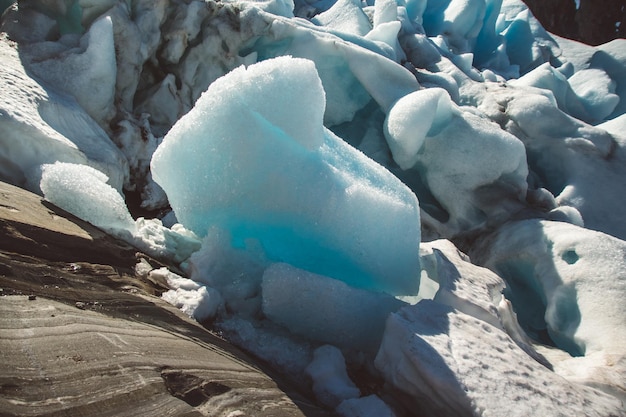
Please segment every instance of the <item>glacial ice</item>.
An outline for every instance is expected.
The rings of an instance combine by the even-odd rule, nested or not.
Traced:
[[[337,414],[343,417],[396,417],[396,415],[393,411],[381,398],[373,394],[364,397],[349,399],[342,401],[340,405],[335,410]]]
[[[49,201],[82,219],[122,239],[155,257],[179,263],[185,260],[200,249],[201,243],[196,235],[180,224],[176,224],[169,228],[164,227],[159,219],[132,218],[121,194],[107,183],[108,179],[104,173],[86,165],[72,163],[56,162],[52,164],[42,164],[41,169],[41,180],[39,186],[45,198]]]
[[[110,232],[129,230],[134,229],[134,221],[127,208],[123,198],[118,191],[107,184],[108,178],[101,172],[85,165],[56,162],[54,164],[42,166],[42,176],[40,187],[47,200],[65,209],[80,218],[89,222],[94,225]]]
[[[286,264],[273,264],[265,270],[262,283],[262,310],[267,318],[286,327],[295,334],[301,335],[318,342],[330,343],[345,349],[356,349],[374,354],[379,346],[386,318],[388,314],[399,309],[404,303],[386,294],[351,287],[340,281],[298,269]]]
[[[360,391],[348,376],[343,355],[339,349],[331,345],[323,345],[315,350],[313,359],[304,372],[312,379],[313,385],[313,390],[317,399],[323,404],[331,408],[335,408],[344,401],[360,397]]]
[[[385,416],[440,412],[446,415],[529,414],[556,415],[624,415],[626,369],[623,338],[624,244],[626,225],[619,213],[626,203],[626,46],[624,39],[591,48],[547,33],[520,0],[367,0],[182,1],[178,0],[76,0],[70,12],[42,8],[43,2],[33,0],[34,7],[13,7],[2,17],[0,45],[0,178],[45,194],[47,198],[155,256],[178,263],[191,280],[161,269],[141,273],[171,286],[163,297],[192,316],[211,323],[224,335],[322,398],[335,397],[328,405],[343,416]],[[130,217],[121,191],[140,195],[143,210],[175,210],[162,220]]]
[[[87,33],[79,39],[76,45],[69,41],[70,45],[66,50],[56,51],[45,51],[51,47],[45,43],[27,47],[21,52],[24,60],[29,61],[28,68],[33,74],[44,82],[61,88],[64,93],[71,94],[86,112],[97,122],[101,125],[108,123],[114,114],[114,100],[116,77],[116,65],[114,41],[112,22],[109,17],[104,17],[94,22]],[[68,73],[73,75],[71,82],[67,82]],[[42,55],[49,55],[48,59],[42,59]]]
[[[18,51],[3,37],[0,42],[0,124],[0,176],[4,180],[36,192],[40,192],[39,185],[41,164],[51,164],[57,161],[88,165],[102,171],[108,178],[111,186],[120,192],[128,178],[128,167],[126,159],[104,131],[71,96],[62,93],[54,86],[48,85],[31,78],[20,59]]]
[[[190,279],[182,277],[170,271],[165,267],[149,271],[149,278],[153,280],[165,280],[170,289],[162,294],[162,298],[169,303],[175,306],[188,315],[199,321],[209,320],[216,316],[218,309],[222,304],[221,294],[213,288],[200,285],[196,282]]]
[[[387,382],[406,395],[412,409],[423,414],[454,416],[482,415],[486,411],[494,415],[526,416],[531,415],[575,415],[604,416],[619,412],[620,401],[613,397],[587,387],[569,382],[528,357],[510,338],[505,332],[451,307],[429,300],[422,300],[416,305],[406,307],[389,316],[382,345],[375,362],[377,368],[384,376]]]
[[[532,219],[514,223],[503,227],[494,236],[475,248],[473,257],[505,278],[508,284],[504,294],[510,299],[518,312],[519,321],[529,334],[547,343],[546,334],[554,344],[574,356],[566,359],[554,359],[546,352],[547,357],[555,364],[555,370],[572,380],[616,390],[624,398],[625,387],[623,377],[626,373],[626,362],[624,354],[626,315],[619,300],[626,292],[626,243],[611,236],[565,223],[536,220]],[[607,297],[617,297],[611,302],[607,302]]]
[[[233,246],[242,247],[250,240],[258,241],[269,259],[341,280],[356,287],[385,291],[391,294],[412,294],[419,289],[419,263],[418,250],[420,238],[419,212],[416,198],[400,181],[383,168],[349,146],[323,127],[324,93],[313,63],[307,60],[284,57],[237,69],[212,84],[193,109],[173,127],[154,154],[151,165],[153,177],[166,193],[179,221],[200,236],[204,236],[214,226],[230,232]]]

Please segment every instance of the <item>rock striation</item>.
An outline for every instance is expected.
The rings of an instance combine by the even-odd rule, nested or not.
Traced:
[[[167,288],[165,283],[143,278],[134,269],[139,262],[159,266],[158,262],[55,207],[33,194],[4,183],[0,185],[0,416],[83,415],[196,416],[252,415],[257,416],[322,416],[328,413],[311,404],[285,381],[272,376],[262,370],[263,366],[160,299],[158,295]]]

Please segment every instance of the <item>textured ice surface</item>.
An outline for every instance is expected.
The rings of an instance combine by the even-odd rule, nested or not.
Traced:
[[[112,117],[114,110],[113,106],[116,78],[116,61],[112,22],[108,16],[95,21],[88,31],[75,46],[60,51],[55,49],[55,44],[40,43],[33,46],[24,48],[23,55],[25,60],[29,61],[28,68],[37,77],[47,83],[60,87],[63,92],[71,94],[92,118],[102,125],[109,122]]]
[[[165,280],[170,289],[162,294],[161,298],[178,308],[186,314],[200,321],[214,318],[218,309],[222,304],[222,299],[220,294],[214,289],[201,285],[190,279],[182,277],[170,271],[165,267],[163,267],[149,272],[149,278],[157,280]]]
[[[533,360],[514,343],[505,332],[474,317],[459,312],[448,306],[428,300],[422,300],[416,305],[406,307],[390,316],[381,348],[376,359],[376,367],[396,389],[406,394],[414,410],[427,414],[454,416],[506,415],[515,416],[540,415],[570,415],[581,414],[593,416],[621,415],[621,403],[613,397],[586,387],[578,386],[567,381]]]
[[[411,191],[386,170],[323,128],[324,93],[313,63],[307,60],[284,57],[234,71],[212,84],[193,109],[173,127],[155,153],[151,163],[153,176],[166,192],[179,221],[202,237],[214,226],[230,231],[234,247],[243,247],[248,239],[258,240],[270,260],[289,263],[297,267],[341,280],[358,287],[386,291],[393,294],[415,293],[419,286],[419,255],[420,228],[417,201]]]
[[[528,173],[524,145],[515,137],[505,132],[493,123],[468,112],[464,112],[452,102],[447,92],[442,89],[433,88],[412,93],[399,100],[391,109],[385,122],[385,135],[395,160],[401,168],[413,170],[402,177],[409,181],[417,177],[426,188],[416,191],[423,205],[428,203],[433,209],[425,211],[431,216],[423,220],[441,233],[448,236],[483,225],[488,219],[506,215],[507,205],[520,205],[525,198],[527,185],[526,178]]]
[[[124,183],[128,176],[128,167],[125,158],[105,133],[78,104],[73,98],[60,93],[55,89],[40,83],[29,76],[21,61],[17,51],[3,36],[0,40],[0,55],[2,63],[0,67],[0,177],[5,181],[39,192],[40,165],[53,163],[57,161],[89,165],[103,172],[109,179],[109,184],[120,192]]]
[[[613,112],[620,101],[620,97],[615,94],[616,82],[609,77],[604,70],[590,68],[576,72],[568,80],[568,81],[575,93],[580,97],[583,104],[590,116],[590,121],[597,121],[604,120]]]
[[[171,229],[163,227],[162,223],[157,219],[132,218],[122,195],[108,184],[106,175],[99,171],[86,165],[58,162],[42,165],[42,176],[40,188],[46,199],[61,208],[94,225],[134,245],[155,257],[171,260],[178,263],[183,261],[200,248],[200,242],[197,236],[179,224],[174,225]]]
[[[286,327],[292,332],[320,342],[331,343],[337,346],[375,353],[378,348],[388,313],[398,310],[404,303],[388,295],[350,287],[343,282],[297,269],[287,264],[274,264],[267,269],[263,276],[263,313],[270,319]]]
[[[367,34],[371,29],[371,24],[368,18],[362,9],[360,1],[348,0],[338,0],[330,9],[316,16],[311,21],[322,26],[351,34],[363,36]]]
[[[134,221],[129,213],[123,198],[118,191],[106,183],[108,179],[104,173],[85,165],[56,162],[57,163],[42,166],[42,178],[40,186],[47,200],[94,225],[110,232],[129,231],[134,230]]]
[[[626,243],[613,237],[565,223],[534,220],[527,220],[503,227],[494,237],[476,249],[476,259],[506,278],[510,291],[507,295],[515,306],[520,322],[531,335],[538,339],[545,338],[546,331],[556,345],[576,356],[565,360],[555,366],[555,370],[563,375],[588,384],[613,389],[623,398],[625,393],[626,362],[624,354],[626,314],[620,302],[626,293]]]

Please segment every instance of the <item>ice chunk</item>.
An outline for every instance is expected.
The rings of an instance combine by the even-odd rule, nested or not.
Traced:
[[[83,165],[58,162],[54,164],[42,166],[42,178],[40,186],[45,198],[56,205],[102,229],[116,233],[134,230],[134,221],[129,213],[123,198],[117,191],[106,183],[108,179],[105,174],[93,168]]]
[[[453,52],[458,54],[471,51],[474,42],[479,33],[482,28],[486,10],[485,0],[452,0],[445,9],[443,19],[442,32]]]
[[[568,382],[527,356],[503,331],[477,319],[430,300],[423,300],[416,305],[406,307],[391,315],[387,323],[384,339],[375,362],[387,382],[410,398],[412,405],[426,414],[454,416],[507,415],[511,416],[544,415],[565,415],[582,414],[597,416],[621,414],[621,401],[595,390]]]
[[[598,69],[586,69],[575,73],[568,81],[575,93],[581,98],[586,110],[590,115],[590,120],[595,122],[602,121],[614,111],[620,100],[619,96],[615,94],[616,83],[607,75],[605,71]]]
[[[432,88],[413,93],[398,101],[390,111],[385,124],[385,135],[392,151],[394,159],[401,167],[410,171],[399,174],[416,190],[425,214],[423,221],[443,236],[451,236],[461,231],[484,226],[485,221],[505,218],[520,208],[525,197],[527,185],[526,179],[528,171],[523,143],[494,124],[456,106],[444,90]]]
[[[264,270],[267,266],[260,248],[252,242],[246,242],[245,248],[233,248],[230,244],[233,237],[225,230],[212,229],[203,240],[201,248],[190,257],[187,269],[189,276],[194,280],[216,289],[221,293],[227,309],[245,318],[257,317],[261,312],[261,282]]]
[[[314,23],[343,32],[363,36],[367,34],[371,29],[371,24],[368,18],[363,11],[361,6],[361,2],[357,0],[338,0],[330,9],[318,15],[312,19]]]
[[[160,220],[156,219],[147,219],[140,217],[135,221],[135,225],[132,239],[128,242],[157,258],[171,260],[177,263],[185,261],[194,253],[200,249],[201,245],[200,239],[193,233],[180,224],[174,224],[169,228],[164,226]]]
[[[399,51],[392,50],[388,45],[381,49],[380,42],[373,42],[364,38],[329,30],[295,19],[273,19],[269,28],[251,47],[245,49],[246,54],[254,52],[262,59],[285,55],[309,59],[315,62],[318,73],[326,92],[326,101],[325,122],[328,127],[352,120],[356,112],[364,107],[373,99],[386,111],[401,97],[420,88],[415,76],[402,66],[393,61]],[[384,34],[386,39],[397,25],[388,25]],[[391,56],[384,53],[391,50]]]
[[[408,169],[414,166],[418,159],[418,154],[429,132],[436,132],[442,129],[458,111],[454,108],[446,91],[438,88],[430,88],[406,95],[396,102],[389,112],[385,121],[385,136],[396,162],[403,169]]]
[[[222,303],[222,298],[217,290],[200,285],[190,279],[182,277],[170,271],[165,267],[153,270],[149,274],[150,279],[158,279],[165,280],[170,288],[170,290],[163,293],[161,297],[166,301],[180,309],[186,314],[200,321],[214,318],[218,309]]]
[[[331,345],[325,345],[315,349],[313,360],[307,367],[305,371],[313,381],[313,391],[318,401],[327,406],[333,408],[337,407],[342,401],[360,397],[360,391],[354,384],[347,374],[346,365],[343,355],[340,350]]]
[[[294,0],[244,0],[245,3],[249,3],[253,6],[261,9],[267,12],[275,15],[289,18],[294,16],[293,12],[294,10]]]
[[[544,89],[552,92],[559,108],[565,112],[573,116],[582,120],[589,120],[590,116],[587,109],[584,108],[577,95],[568,82],[567,78],[556,69],[551,66],[549,62],[539,66],[518,79],[509,81],[509,85],[518,86],[526,86]]]
[[[499,103],[506,103],[506,113],[511,118],[507,129],[514,133],[524,142],[528,156],[529,167],[541,180],[540,185],[554,194],[558,205],[575,207],[580,213],[586,227],[611,234],[622,239],[626,237],[626,224],[618,219],[612,214],[625,204],[623,189],[625,184],[621,179],[626,174],[626,150],[623,145],[605,131],[591,127],[569,116],[558,109],[553,101],[547,96],[509,88],[503,91]]]
[[[92,224],[122,239],[155,257],[180,262],[186,259],[200,248],[200,241],[194,234],[180,225],[175,225],[170,229],[164,227],[158,219],[147,220],[142,218],[133,220],[121,195],[107,183],[106,174],[85,165],[57,162],[43,165],[40,187],[46,199],[63,209]]]
[[[405,55],[401,48],[398,41],[398,34],[401,29],[401,23],[397,21],[393,22],[382,23],[377,26],[368,33],[365,38],[379,43],[382,46],[387,45],[393,49],[394,53],[394,60],[399,63]]]
[[[560,55],[560,51],[554,39],[539,23],[521,0],[503,0],[501,10],[496,25],[496,32],[501,33],[504,38],[504,45],[511,64],[518,65],[522,75],[542,64],[550,61],[550,57],[556,57]]]
[[[114,112],[113,104],[117,71],[112,23],[110,17],[103,17],[96,21],[85,35],[81,38],[80,43],[76,48],[69,48],[61,53],[48,52],[47,48],[53,48],[58,45],[38,44],[34,47],[26,48],[24,54],[29,63],[27,67],[39,78],[74,96],[87,113],[102,126],[106,126],[112,117]],[[50,53],[52,57],[45,57]]]
[[[289,335],[282,334],[276,330],[275,326],[267,326],[268,322],[258,322],[251,320],[245,320],[236,316],[219,323],[219,328],[230,342],[242,347],[286,374],[291,376],[293,381],[304,378],[304,370],[311,362],[313,350],[309,344],[300,340],[295,340]]]
[[[245,240],[254,239],[261,244],[270,260],[290,263],[297,267],[344,281],[357,287],[386,291],[392,294],[415,293],[419,287],[419,255],[420,226],[417,200],[412,192],[390,173],[323,128],[324,93],[313,63],[307,60],[283,57],[262,62],[247,69],[240,68],[212,84],[193,109],[175,125],[154,154],[151,165],[154,178],[166,192],[178,219],[184,225],[202,237],[214,226],[230,231],[234,247],[243,247]]]
[[[381,339],[385,321],[389,313],[398,310],[404,303],[388,295],[350,287],[343,282],[297,269],[287,264],[274,264],[265,271],[263,278],[263,313],[273,321],[285,326],[292,332],[306,337],[312,340],[328,343],[344,348],[350,348],[371,353],[376,352]]]
[[[505,285],[503,280],[491,271],[471,263],[468,257],[457,249],[449,240],[438,240],[422,244],[421,253],[423,267],[431,279],[437,282],[440,287],[436,294],[434,300],[451,306],[467,314],[478,318],[500,328],[500,323],[497,311],[497,306],[501,297],[501,292]]]
[[[610,236],[565,223],[535,220],[528,220],[511,224],[498,231],[493,238],[476,247],[475,259],[497,272],[506,279],[510,290],[506,296],[512,300],[522,326],[537,339],[544,340],[546,332],[555,344],[575,356],[555,365],[555,370],[569,378],[600,387],[620,387],[623,396],[626,371],[624,356],[626,314],[620,303],[626,293],[626,243]],[[550,355],[544,352],[550,360]]]
[[[452,242],[445,240],[437,240],[429,243],[422,243],[421,250],[421,262],[428,277],[439,284],[439,288],[434,297],[434,301],[450,306],[461,312],[479,319],[495,327],[506,331],[519,347],[540,363],[547,364],[547,360],[535,351],[531,340],[521,328],[513,312],[509,301],[505,299],[502,293],[505,287],[504,280],[488,269],[471,263],[469,257],[457,249]]]
[[[398,5],[396,0],[379,0],[374,2],[374,7],[373,26],[376,27],[380,25],[385,23],[394,22],[398,20]]]

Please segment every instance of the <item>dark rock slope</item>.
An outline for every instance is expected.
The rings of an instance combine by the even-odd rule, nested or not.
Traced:
[[[310,404],[278,378],[269,376],[250,358],[205,329],[156,296],[165,289],[164,283],[152,282],[135,275],[134,267],[142,257],[157,268],[157,262],[44,201],[40,197],[0,182],[0,416],[266,416],[321,416],[327,414]]]

